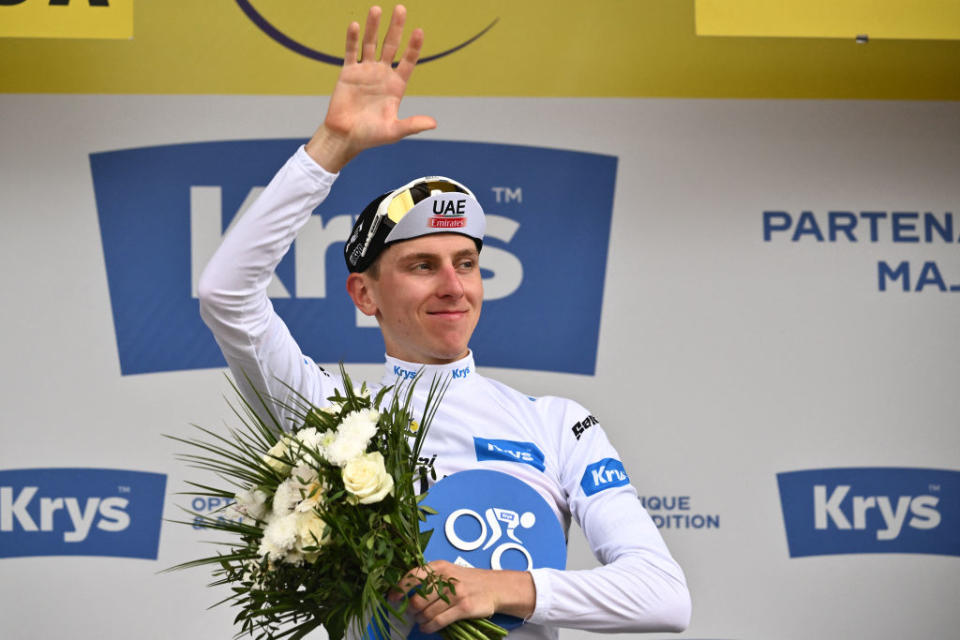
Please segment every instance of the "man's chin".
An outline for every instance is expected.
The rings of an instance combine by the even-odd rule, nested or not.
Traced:
[[[467,355],[469,351],[466,345],[448,346],[441,346],[432,350],[430,356],[433,361],[431,364],[448,364],[461,359]]]

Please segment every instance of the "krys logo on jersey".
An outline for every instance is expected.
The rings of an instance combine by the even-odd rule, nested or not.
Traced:
[[[77,555],[96,556],[110,556],[157,559],[166,478],[163,474],[123,470],[71,468],[0,470],[0,557]]]
[[[594,373],[617,164],[615,157],[573,151],[498,144],[412,140],[365,152],[351,162],[298,236],[267,291],[305,353],[322,362],[382,362],[383,345],[374,321],[356,311],[343,288],[347,273],[341,253],[357,214],[377,195],[420,176],[443,173],[469,186],[487,213],[487,232],[480,261],[485,293],[482,317],[471,344],[483,365],[587,374]],[[142,148],[91,154],[90,158],[121,370],[123,374],[219,367],[225,362],[199,315],[196,294],[199,275],[233,222],[239,219],[302,140],[261,140],[200,143]],[[437,220],[456,221],[459,213],[455,209],[436,212]]]
[[[790,557],[853,553],[912,553],[960,555],[960,471],[935,469],[882,467],[878,468],[836,468],[783,472],[777,476]]]

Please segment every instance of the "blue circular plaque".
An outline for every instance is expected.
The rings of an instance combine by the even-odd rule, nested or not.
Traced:
[[[484,569],[527,570],[537,568],[565,569],[566,541],[562,528],[553,511],[541,495],[520,480],[506,473],[488,470],[467,470],[443,478],[431,488],[422,503],[437,512],[421,524],[421,531],[433,530],[424,554],[427,561],[444,560],[464,566]],[[493,621],[508,629],[518,627],[523,621],[513,616],[496,614]],[[416,626],[408,637],[412,639],[439,638],[438,634],[421,634]]]

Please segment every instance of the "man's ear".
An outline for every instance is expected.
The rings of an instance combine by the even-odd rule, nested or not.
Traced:
[[[372,293],[370,279],[368,275],[363,273],[350,273],[346,281],[346,287],[347,291],[355,305],[363,314],[370,316],[375,316],[377,312],[377,305]]]

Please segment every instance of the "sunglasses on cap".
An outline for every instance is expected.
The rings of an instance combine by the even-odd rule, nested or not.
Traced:
[[[380,203],[373,217],[362,248],[359,253],[359,257],[363,258],[366,254],[382,220],[387,217],[395,226],[417,203],[440,193],[462,193],[476,199],[473,193],[467,187],[456,181],[442,176],[430,176],[416,179],[387,194]]]

